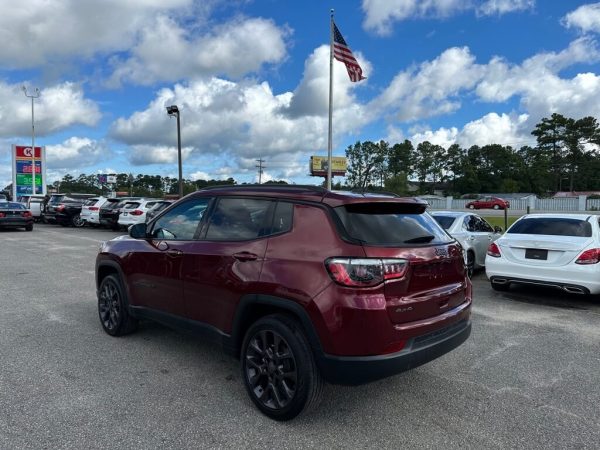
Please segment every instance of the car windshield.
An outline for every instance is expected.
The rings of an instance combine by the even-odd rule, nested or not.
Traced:
[[[587,221],[581,219],[548,217],[549,218],[526,218],[518,221],[506,231],[510,234],[552,235],[561,236],[588,237],[592,237],[592,231],[591,224]]]
[[[398,203],[360,203],[339,207],[335,209],[346,230],[351,237],[369,245],[394,246],[404,246],[418,244],[436,244],[449,243],[451,239],[431,216],[420,211],[419,207]]]
[[[446,230],[448,230],[452,225],[456,219],[455,217],[449,216],[432,215],[432,216],[440,226]]]

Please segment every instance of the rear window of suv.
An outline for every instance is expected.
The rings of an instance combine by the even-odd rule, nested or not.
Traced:
[[[592,228],[590,223],[584,220],[569,218],[552,218],[528,218],[517,221],[514,225],[507,230],[508,234],[550,235],[562,236],[587,237],[592,237]]]
[[[449,236],[431,216],[422,212],[418,206],[399,203],[362,203],[346,205],[334,209],[350,237],[369,245],[394,246],[409,246],[421,244],[431,245],[448,243],[452,241]]]

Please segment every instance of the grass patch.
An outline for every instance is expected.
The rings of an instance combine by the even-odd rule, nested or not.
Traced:
[[[495,226],[499,226],[506,230],[506,229],[504,221],[504,216],[482,216],[490,225]],[[508,224],[508,228],[509,227],[520,217],[512,216],[508,216],[507,220]]]

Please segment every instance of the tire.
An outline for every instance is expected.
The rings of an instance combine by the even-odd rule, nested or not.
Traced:
[[[71,217],[71,224],[75,227],[80,228],[85,226],[85,220],[81,219],[80,215],[75,215]]]
[[[33,224],[29,224],[31,225],[26,225],[25,228],[26,231],[32,231],[33,229]]]
[[[120,336],[128,334],[134,331],[137,327],[138,321],[129,314],[127,298],[119,278],[117,275],[108,275],[102,281],[98,290],[98,312],[100,321],[103,328],[106,333],[112,336]]]
[[[472,279],[475,268],[475,256],[473,252],[468,250],[467,255],[467,263],[466,261],[467,274],[468,278]]]
[[[493,209],[497,210],[500,209],[500,206],[496,204],[494,206],[493,204]]]
[[[474,208],[475,210],[475,206],[471,204],[470,206],[469,204],[469,209],[473,210]]]
[[[271,419],[282,421],[290,420],[302,413],[314,408],[319,404],[323,389],[323,381],[314,360],[311,348],[299,324],[288,316],[276,314],[261,318],[250,327],[245,336],[241,350],[241,362],[242,376],[248,395],[260,411]]]
[[[510,283],[501,284],[497,283],[491,282],[491,287],[496,291],[504,292],[509,290],[510,284]]]

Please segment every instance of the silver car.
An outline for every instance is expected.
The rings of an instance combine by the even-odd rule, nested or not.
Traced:
[[[462,245],[465,253],[465,262],[470,277],[474,270],[485,266],[485,260],[488,247],[490,243],[498,239],[501,235],[503,231],[499,226],[493,227],[479,215],[468,212],[444,211],[437,211],[429,213],[444,229]]]

